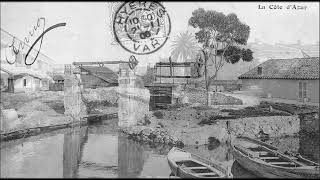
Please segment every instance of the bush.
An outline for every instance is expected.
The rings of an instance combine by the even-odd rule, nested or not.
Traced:
[[[179,104],[168,104],[168,106],[167,104],[165,108],[170,111],[177,110],[179,108],[185,107],[187,105]]]
[[[160,111],[156,111],[152,114],[157,118],[160,119],[163,119],[163,115],[164,116],[162,112]]]
[[[309,112],[313,112],[318,111],[318,107],[317,106],[305,105],[288,104],[284,103],[276,103],[263,101],[263,102],[260,103],[259,107],[265,107],[269,108],[271,106],[275,109],[286,112],[292,114],[296,114]]]
[[[150,118],[151,117],[145,114],[143,123],[141,124],[145,126],[151,124]]]

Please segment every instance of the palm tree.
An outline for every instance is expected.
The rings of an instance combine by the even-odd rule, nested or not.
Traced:
[[[197,55],[200,48],[200,47],[197,42],[193,35],[187,31],[183,33],[180,33],[180,35],[176,36],[171,47],[172,47],[171,52],[172,61],[176,63],[179,58],[179,55],[182,60],[182,61],[186,61],[188,59],[194,59],[196,55]]]

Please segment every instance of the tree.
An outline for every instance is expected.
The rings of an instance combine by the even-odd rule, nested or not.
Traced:
[[[189,58],[194,59],[200,48],[195,38],[192,34],[188,32],[183,32],[185,33],[180,33],[180,35],[176,36],[174,40],[173,39],[173,43],[171,51],[171,56],[174,62],[175,61],[176,61],[180,55],[182,56],[183,60],[186,60],[189,56]]]
[[[195,28],[199,29],[199,31],[195,33],[196,38],[202,46],[201,53],[204,60],[205,70],[204,69],[205,77],[205,84],[207,92],[207,106],[209,103],[209,90],[212,79],[213,81],[217,76],[218,72],[223,66],[225,62],[234,64],[240,61],[241,58],[244,61],[249,62],[253,60],[252,51],[245,48],[250,32],[250,27],[239,20],[236,14],[232,13],[225,16],[223,13],[212,10],[205,10],[202,8],[193,11],[192,16],[189,20],[188,24]],[[214,71],[212,76],[208,77],[207,67],[207,63],[210,59],[214,66],[213,71]]]

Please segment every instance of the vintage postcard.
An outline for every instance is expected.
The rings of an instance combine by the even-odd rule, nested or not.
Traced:
[[[1,1],[1,55],[0,68],[1,72],[0,127],[1,136],[0,156],[0,178],[306,178],[320,178],[319,87],[319,2],[269,1],[242,2],[152,1],[40,2],[17,2]]]

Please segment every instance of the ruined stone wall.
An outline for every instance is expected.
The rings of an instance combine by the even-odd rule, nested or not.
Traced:
[[[251,137],[257,137],[261,129],[264,133],[269,134],[270,137],[278,137],[286,135],[293,135],[299,132],[300,130],[300,121],[297,115],[293,116],[278,116],[260,117],[240,118],[242,119],[229,120],[230,130],[236,135],[241,135]]]

